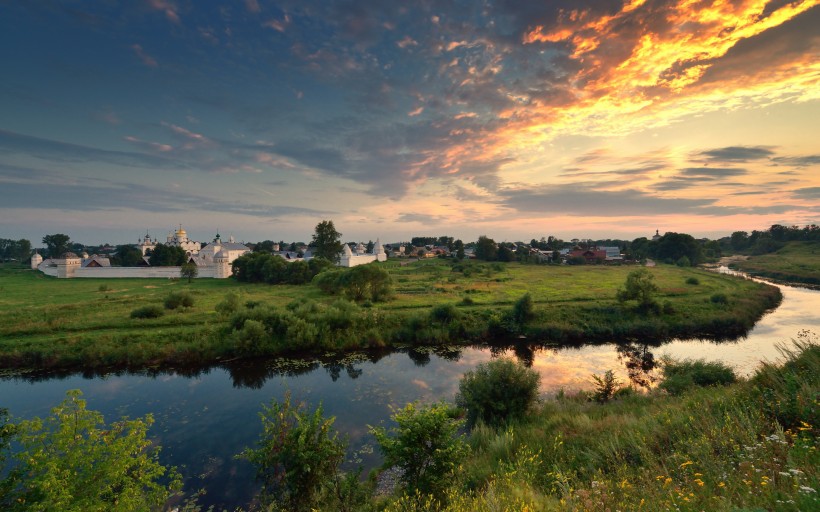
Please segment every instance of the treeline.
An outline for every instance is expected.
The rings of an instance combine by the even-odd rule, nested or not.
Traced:
[[[10,260],[21,261],[26,260],[30,257],[32,248],[29,240],[25,239],[13,240],[0,238],[0,260],[6,261]]]
[[[733,232],[728,241],[729,245],[733,250],[741,252],[748,252],[754,255],[766,254],[777,251],[784,246],[786,242],[797,241],[820,241],[820,226],[812,224],[801,227],[795,225],[787,226],[776,224],[764,231],[755,230],[750,233],[743,231]]]
[[[232,264],[232,272],[236,279],[241,282],[277,284],[292,284],[297,285],[309,283],[316,275],[332,266],[331,262],[323,258],[313,258],[307,262],[302,260],[289,262],[279,256],[263,252],[252,252],[237,258]]]

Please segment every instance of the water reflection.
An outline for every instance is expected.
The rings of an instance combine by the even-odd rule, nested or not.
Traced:
[[[640,386],[651,386],[657,377],[657,363],[662,357],[719,359],[735,367],[742,374],[750,374],[761,359],[777,359],[777,344],[795,337],[800,330],[820,326],[820,291],[783,287],[784,301],[778,309],[764,316],[747,336],[723,344],[704,340],[675,340],[665,343],[649,340],[605,344],[545,345],[521,339],[493,346],[457,347],[410,347],[396,351],[385,350],[359,353],[339,358],[231,360],[207,367],[161,367],[137,370],[109,369],[105,371],[32,373],[0,378],[0,405],[18,417],[43,416],[64,398],[66,389],[83,389],[89,408],[101,411],[108,421],[127,415],[134,417],[152,413],[157,421],[149,433],[162,447],[161,462],[179,467],[186,480],[186,490],[207,488],[210,492],[202,504],[230,508],[246,504],[255,491],[252,467],[233,457],[255,442],[262,428],[257,416],[262,404],[281,397],[290,390],[295,400],[315,406],[322,402],[326,414],[336,417],[335,427],[350,439],[350,454],[355,452],[366,469],[379,464],[366,425],[376,425],[387,420],[392,409],[413,401],[453,400],[461,375],[495,356],[513,357],[540,373],[542,394],[593,388],[590,377],[612,369],[621,380],[629,380]]]

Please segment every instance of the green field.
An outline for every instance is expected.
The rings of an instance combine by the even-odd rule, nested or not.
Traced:
[[[785,246],[774,253],[751,257],[747,260],[734,263],[731,267],[758,276],[782,281],[816,285],[820,285],[820,242],[814,241],[788,242]]]
[[[56,279],[19,266],[0,265],[0,366],[5,368],[98,367],[113,365],[140,366],[169,363],[212,363],[227,358],[302,352],[324,353],[394,345],[477,342],[512,335],[553,342],[604,341],[632,338],[661,340],[674,336],[729,337],[744,333],[766,310],[778,304],[781,296],[776,288],[697,269],[661,266],[650,269],[660,289],[656,298],[664,311],[648,315],[618,304],[614,295],[634,267],[575,266],[469,263],[459,272],[446,260],[427,260],[403,266],[397,260],[383,264],[391,275],[395,294],[391,301],[359,305],[323,294],[313,285],[296,286],[237,283],[233,280],[198,279],[190,283],[178,280],[146,279]],[[169,311],[156,319],[131,319],[130,312],[145,305],[160,305],[172,291],[189,291],[196,303],[189,309]],[[527,292],[534,301],[534,318],[524,326],[510,326],[508,317],[514,303]],[[241,309],[232,315],[219,315],[214,307],[232,293],[240,296]],[[723,295],[725,300],[715,303],[714,295]],[[694,277],[699,284],[686,284]]]

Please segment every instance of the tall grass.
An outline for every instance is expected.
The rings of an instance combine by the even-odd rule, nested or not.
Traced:
[[[634,394],[603,404],[593,403],[584,395],[548,401],[534,415],[499,430],[480,425],[471,434],[472,454],[443,500],[434,503],[430,498],[406,496],[393,500],[386,510],[579,510],[590,511],[639,510],[725,511],[736,510],[820,510],[820,455],[818,451],[818,397],[820,393],[820,349],[815,336],[803,332],[793,344],[783,349],[785,360],[782,364],[764,364],[751,379],[725,387],[694,387],[675,397],[658,390],[645,394]]]

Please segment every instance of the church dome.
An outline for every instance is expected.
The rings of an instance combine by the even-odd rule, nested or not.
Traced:
[[[76,253],[70,252],[65,252],[67,253],[63,253],[61,257],[63,259],[77,259],[79,258]]]
[[[187,234],[185,230],[180,227],[181,228],[177,230],[175,234],[179,238],[186,236],[187,236]]]

